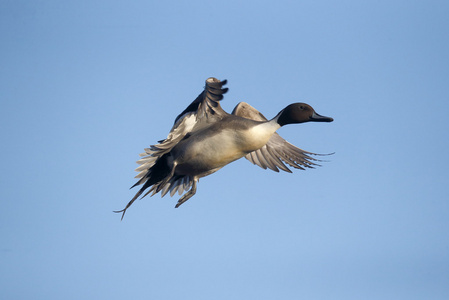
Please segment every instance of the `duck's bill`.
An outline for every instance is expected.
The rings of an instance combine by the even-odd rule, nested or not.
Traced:
[[[310,121],[319,122],[332,122],[333,120],[333,118],[320,115],[318,113],[314,112],[313,113],[311,117],[310,115]]]

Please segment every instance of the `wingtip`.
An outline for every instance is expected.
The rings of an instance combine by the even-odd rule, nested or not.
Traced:
[[[219,85],[220,87],[227,84],[227,80],[226,79],[222,80],[220,80],[214,77],[208,77],[210,78],[206,79],[206,85],[214,87],[215,86]]]

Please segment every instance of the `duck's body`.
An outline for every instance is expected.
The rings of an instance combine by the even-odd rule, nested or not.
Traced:
[[[207,173],[212,170],[217,170],[230,163],[260,148],[266,144],[272,135],[279,126],[266,126],[273,124],[259,122],[242,118],[234,115],[228,115],[222,119],[219,123],[215,123],[199,131],[194,133],[187,138],[179,142],[170,152],[175,159],[176,169],[175,174],[195,176],[203,177],[202,174]],[[262,128],[267,130],[259,130]]]
[[[145,149],[142,159],[137,162],[142,165],[135,170],[141,172],[135,177],[141,179],[132,187],[143,184],[143,186],[121,212],[125,213],[127,209],[146,189],[151,188],[143,197],[150,193],[154,194],[161,191],[163,197],[169,190],[171,195],[177,192],[181,195],[184,191],[188,191],[177,203],[176,208],[195,194],[197,182],[199,178],[212,174],[228,164],[243,157],[265,169],[269,168],[278,172],[278,168],[291,173],[285,163],[296,168],[313,167],[315,159],[308,156],[313,153],[302,150],[292,145],[280,137],[276,132],[282,125],[312,121],[330,122],[334,119],[317,115],[309,105],[302,103],[297,103],[289,105],[271,120],[267,120],[262,114],[248,104],[243,102],[239,103],[230,115],[221,108],[219,103],[227,89],[222,87],[227,81],[220,81],[214,78],[209,78],[206,82],[205,90],[176,118],[175,123],[167,138],[158,144]]]

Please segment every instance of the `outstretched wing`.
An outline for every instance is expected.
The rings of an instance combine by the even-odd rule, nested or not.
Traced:
[[[313,168],[320,165],[316,163],[321,161],[310,156],[313,155],[321,155],[303,150],[289,143],[278,134],[275,132],[268,142],[261,148],[246,155],[245,158],[254,164],[264,169],[268,168],[279,173],[279,169],[287,172],[291,172],[287,165],[298,169]],[[245,118],[260,121],[269,121],[266,117],[256,109],[250,105],[244,102],[240,102],[233,110],[232,114]]]
[[[201,94],[175,119],[174,125],[166,138],[157,144],[144,149],[144,153],[139,154],[142,158],[136,162],[141,165],[135,170],[140,173],[134,178],[141,178],[133,187],[141,184],[145,182],[149,171],[154,165],[158,159],[168,152],[191,132],[209,123],[218,121],[226,114],[221,107],[219,103],[223,98],[228,89],[222,87],[228,82],[225,80],[221,81],[212,77],[206,80],[205,88]]]

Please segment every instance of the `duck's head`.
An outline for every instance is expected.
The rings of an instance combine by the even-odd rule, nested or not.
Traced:
[[[334,118],[322,116],[315,112],[315,110],[309,105],[305,103],[294,103],[289,105],[278,114],[277,119],[278,125],[283,126],[289,124],[301,123],[308,122],[332,122]]]

